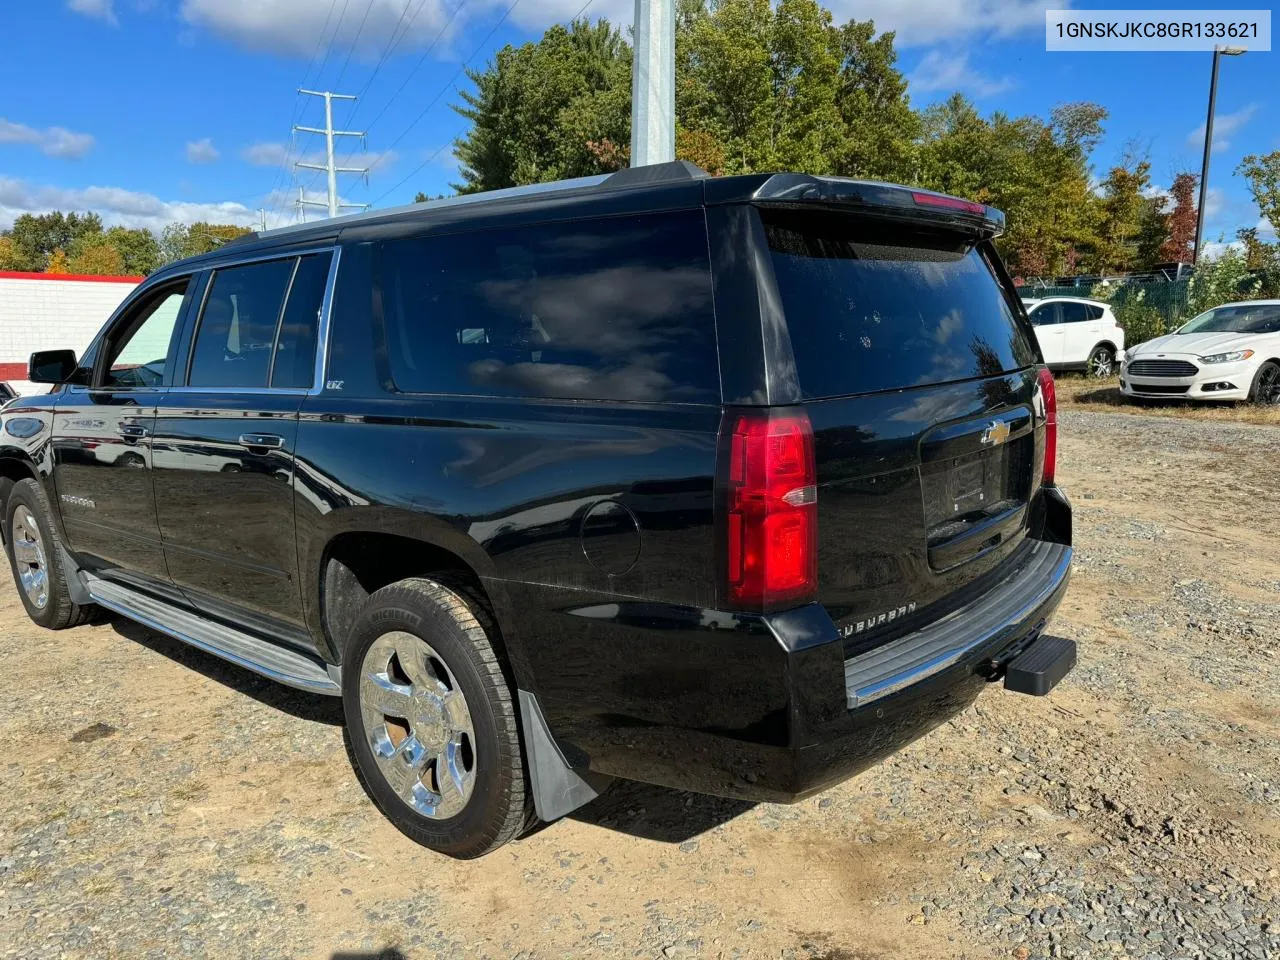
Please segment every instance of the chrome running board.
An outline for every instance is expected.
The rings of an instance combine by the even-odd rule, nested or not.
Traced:
[[[267,678],[298,689],[336,696],[342,694],[340,685],[320,660],[241,631],[114,582],[107,581],[85,574],[84,578],[91,598],[94,602],[141,624]]]

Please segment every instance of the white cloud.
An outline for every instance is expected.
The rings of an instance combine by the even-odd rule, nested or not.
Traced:
[[[949,93],[960,90],[978,98],[990,96],[1007,91],[1014,86],[1013,81],[1007,77],[997,79],[984,76],[969,65],[967,52],[949,55],[939,50],[930,50],[909,76],[910,90],[916,92],[945,91]]]
[[[186,157],[189,162],[195,164],[207,164],[212,163],[219,159],[220,153],[214,146],[211,139],[206,137],[200,140],[186,143]]]
[[[286,144],[275,142],[261,142],[244,148],[239,155],[247,162],[257,166],[270,167],[279,167],[299,161],[314,164],[324,164],[327,156],[322,152],[311,152],[299,155]],[[370,174],[387,170],[397,162],[400,154],[394,150],[350,154],[338,152],[338,166],[367,167]]]
[[[956,40],[965,37],[977,37],[983,40],[998,39],[1045,30],[1045,9],[1062,9],[1072,5],[1064,0],[835,0],[829,5],[838,21],[852,17],[862,20],[873,19],[878,32],[896,31],[898,46],[928,45]]]
[[[1239,110],[1228,114],[1216,115],[1214,123],[1214,135],[1213,152],[1222,152],[1230,147],[1230,137],[1246,126],[1260,108],[1258,103],[1250,103]],[[1186,141],[1188,146],[1203,149],[1206,126],[1202,123],[1199,127],[1189,133]]]
[[[254,226],[260,221],[257,211],[241,203],[228,201],[207,203],[162,200],[157,196],[116,187],[94,186],[83,188],[65,188],[49,185],[35,185],[16,179],[0,177],[0,229],[8,228],[16,217],[25,213],[41,214],[56,210],[97,212],[108,226],[118,225],[159,231],[171,223],[203,221]],[[290,217],[269,216],[269,226],[293,221]]]
[[[240,155],[245,161],[258,166],[283,166],[289,154],[289,148],[286,144],[271,142],[262,142],[247,147],[242,150]]]
[[[101,19],[113,25],[119,24],[113,6],[113,0],[67,0],[67,6],[73,11],[91,17]]]
[[[464,23],[473,20],[491,21],[509,8],[509,0],[424,0],[411,4],[406,15],[406,0],[368,0],[352,4],[343,16],[344,4],[331,16],[332,5],[312,0],[181,0],[180,17],[192,27],[206,29],[245,48],[308,58],[324,43],[340,52],[355,46],[355,57],[369,61],[379,56],[395,36],[400,50],[425,48],[447,30],[443,37],[446,42]],[[524,0],[511,11],[510,21],[526,28],[542,29],[574,16],[582,7],[582,0]],[[634,8],[632,0],[595,0],[588,14],[593,17],[607,17],[621,27],[630,24]],[[464,3],[456,18],[452,14]]]
[[[51,127],[41,130],[0,118],[0,144],[21,144],[35,146],[48,156],[52,157],[78,159],[84,156],[93,146],[95,141],[92,135],[74,132],[61,127]]]

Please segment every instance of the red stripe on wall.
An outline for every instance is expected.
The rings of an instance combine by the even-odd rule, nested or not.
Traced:
[[[110,283],[141,283],[145,278],[141,276],[74,275],[70,274],[54,274],[12,271],[0,271],[0,279],[29,279],[34,280],[57,281],[101,282]]]
[[[25,363],[0,363],[0,381],[17,380],[25,380],[28,372],[28,365]]]

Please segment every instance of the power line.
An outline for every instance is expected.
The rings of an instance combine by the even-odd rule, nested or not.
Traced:
[[[391,145],[389,149],[399,142],[426,114],[450,88],[511,14],[521,0],[515,0],[477,48],[458,69],[445,86]],[[383,199],[400,188],[440,155],[445,148],[452,145],[451,141],[440,147],[390,189],[384,192],[372,202],[371,206],[375,206]],[[570,22],[580,19],[595,0],[586,0]]]
[[[305,86],[318,57],[338,0],[331,0],[326,17],[301,82],[299,86]],[[284,157],[274,176],[267,194],[268,198],[283,186],[283,181],[291,175],[291,169],[289,161],[293,151],[294,142],[292,137]],[[289,123],[291,129],[300,117],[302,101],[296,96]],[[285,203],[281,200],[273,205],[273,212],[283,212]]]
[[[333,85],[339,87],[355,50],[376,0],[369,0],[364,16],[361,21],[336,80]]]
[[[429,0],[420,0],[418,7],[414,15],[404,27],[403,34],[399,31],[414,0],[407,0],[405,7],[386,47],[375,65],[371,74],[357,96],[363,97],[380,71],[381,67],[386,63],[394,49],[408,35],[417,19],[427,4]],[[353,117],[359,107],[359,103],[353,113]]]

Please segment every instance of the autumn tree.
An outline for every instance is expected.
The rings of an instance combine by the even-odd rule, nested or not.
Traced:
[[[171,224],[164,229],[158,242],[158,261],[162,264],[211,251],[236,238],[251,232],[251,228],[234,225],[198,222],[191,224]]]
[[[1198,184],[1198,175],[1188,172],[1183,172],[1176,175],[1170,190],[1173,206],[1167,221],[1168,237],[1159,250],[1159,262],[1191,263],[1193,258],[1193,247],[1198,215],[1195,196]]]
[[[31,268],[11,237],[0,235],[0,271],[26,271]]]
[[[61,248],[55,248],[49,255],[43,271],[48,274],[53,274],[64,275],[70,273],[68,260],[67,256]]]
[[[125,273],[124,259],[116,248],[104,240],[100,239],[92,242],[79,242],[73,246],[73,251],[68,260],[68,271],[75,274],[86,275],[119,276]]]
[[[1101,201],[1099,207],[1098,240],[1088,261],[1088,270],[1099,274],[1130,271],[1137,262],[1137,244],[1146,194],[1150,185],[1150,161],[1128,157],[1111,169],[1101,186]]]

